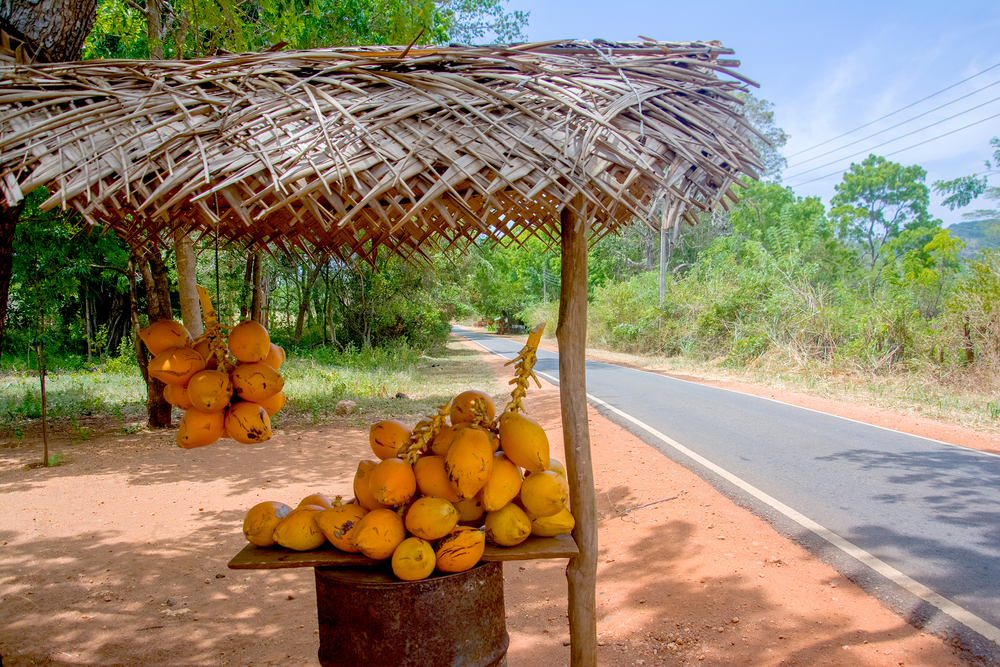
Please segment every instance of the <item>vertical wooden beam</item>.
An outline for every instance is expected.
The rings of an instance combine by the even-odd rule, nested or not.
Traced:
[[[588,278],[587,261],[589,217],[585,212],[585,201],[579,194],[574,201],[576,210],[566,205],[561,212],[561,290],[557,336],[559,351],[560,394],[566,464],[570,488],[570,501],[576,520],[573,536],[580,549],[579,557],[571,559],[567,568],[569,618],[572,667],[596,667],[596,578],[598,545],[596,507],[596,498],[589,431],[585,368]]]

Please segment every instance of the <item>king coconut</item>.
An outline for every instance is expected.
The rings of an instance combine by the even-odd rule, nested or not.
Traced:
[[[226,332],[219,323],[206,290],[198,286],[204,317],[205,332],[194,341],[182,323],[171,320],[157,321],[138,332],[141,339],[153,357],[148,366],[150,375],[166,384],[163,394],[166,401],[184,412],[177,433],[177,446],[188,449],[210,445],[221,439],[231,439],[243,444],[255,444],[269,440],[271,436],[270,418],[284,406],[286,398],[283,392],[284,380],[278,370],[286,358],[284,350],[272,342],[265,327],[254,321],[243,321]]]
[[[345,503],[339,495],[332,501],[317,493],[302,500],[296,509],[277,501],[260,502],[247,512],[243,530],[248,542],[262,548],[277,546],[298,551],[317,549],[329,541],[336,549],[390,562],[393,573],[401,580],[420,580],[437,571],[448,574],[468,570],[481,560],[487,540],[499,547],[513,547],[532,536],[549,537],[571,533],[576,522],[568,506],[569,490],[563,465],[551,457],[545,429],[525,414],[522,402],[531,378],[540,386],[533,370],[544,323],[534,329],[516,360],[511,400],[498,417],[492,397],[481,391],[464,391],[411,428],[397,420],[384,420],[370,426],[369,441],[374,458],[359,461],[353,483],[353,498]]]

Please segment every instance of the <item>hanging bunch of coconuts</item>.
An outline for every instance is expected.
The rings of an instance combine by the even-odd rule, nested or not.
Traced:
[[[284,380],[278,371],[285,358],[283,349],[271,342],[267,330],[256,321],[244,321],[225,333],[217,318],[206,289],[198,286],[206,331],[194,341],[182,323],[171,320],[160,320],[141,330],[139,335],[153,356],[147,368],[151,376],[165,383],[164,400],[184,411],[177,433],[177,445],[187,449],[210,445],[222,438],[230,438],[240,443],[251,444],[267,441],[271,436],[270,418],[284,406],[286,398],[282,391]]]
[[[534,328],[516,360],[512,399],[497,419],[493,400],[482,391],[464,391],[412,429],[393,419],[371,425],[369,443],[378,460],[360,460],[353,484],[354,499],[345,504],[338,495],[333,503],[320,493],[307,496],[295,510],[281,502],[267,501],[252,507],[246,516],[243,529],[248,542],[260,547],[279,546],[306,552],[329,543],[341,550],[378,560],[391,559],[392,571],[402,580],[420,580],[437,571],[458,573],[472,567],[482,558],[487,540],[498,546],[512,547],[531,536],[550,537],[570,533],[576,523],[567,506],[569,491],[563,466],[549,455],[548,438],[540,425],[524,414],[522,402],[530,378],[539,384],[533,370],[544,323]]]

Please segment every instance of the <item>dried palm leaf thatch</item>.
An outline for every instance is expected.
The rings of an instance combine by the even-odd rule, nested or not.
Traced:
[[[718,58],[731,52],[717,43],[630,43],[549,42],[528,45],[399,49],[387,47],[250,54],[183,61],[95,61],[40,65],[0,56],[0,189],[9,204],[44,185],[51,195],[42,207],[76,208],[90,223],[108,225],[134,244],[158,243],[177,227],[208,233],[242,246],[328,251],[372,261],[380,247],[413,259],[433,248],[463,247],[484,236],[509,243],[527,231],[547,241],[558,239],[559,211],[581,193],[597,236],[647,216],[656,198],[666,194],[687,217],[718,202],[741,174],[755,175],[760,166],[748,140],[752,132],[733,93],[749,82],[732,72],[738,62]]]

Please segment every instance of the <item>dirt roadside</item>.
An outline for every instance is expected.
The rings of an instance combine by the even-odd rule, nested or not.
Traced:
[[[173,445],[173,433],[122,435],[116,423],[89,422],[92,438],[74,447],[66,465],[46,470],[23,470],[41,451],[30,431],[18,447],[0,445],[0,651],[4,665],[316,665],[317,637],[313,575],[308,569],[273,572],[230,571],[225,564],[243,545],[240,527],[245,509],[262,500],[277,499],[293,504],[312,491],[348,494],[357,460],[369,457],[366,426],[357,419],[341,418],[319,426],[288,429],[259,449],[225,444],[184,452]],[[877,667],[904,665],[947,667],[972,664],[934,637],[920,632],[752,514],[733,504],[703,481],[591,410],[590,416],[599,517],[598,664],[608,667],[631,665],[705,665]],[[568,665],[565,560],[505,564],[510,666]],[[548,430],[554,453],[560,450],[558,390],[547,384],[530,392],[526,410]],[[909,417],[878,414],[879,425],[908,431]],[[485,357],[500,375],[508,375],[499,358]],[[766,396],[798,404],[799,397],[770,392]],[[842,407],[853,419],[867,420],[854,406]],[[971,443],[978,433],[957,433]]]

